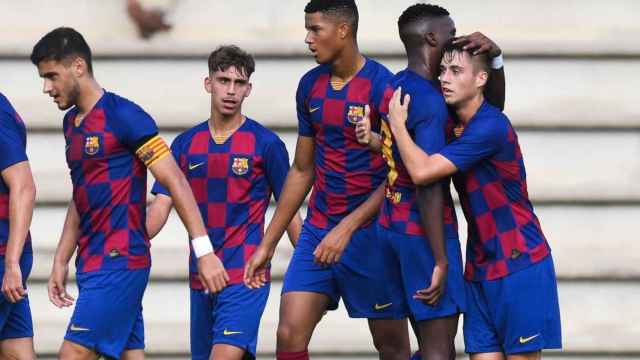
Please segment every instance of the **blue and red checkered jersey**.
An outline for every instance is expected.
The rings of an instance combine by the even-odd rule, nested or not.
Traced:
[[[449,116],[447,106],[436,84],[407,69],[400,72],[394,77],[391,83],[393,88],[402,87],[403,94],[409,94],[411,98],[406,126],[414,142],[424,151],[428,154],[433,154],[441,150],[446,144],[445,137]],[[403,162],[386,118],[384,117],[381,124],[382,146],[382,153],[389,168],[385,190],[385,199],[382,204],[378,222],[384,227],[399,233],[420,236],[425,236],[420,217],[416,196],[416,188]],[[454,239],[458,238],[456,217],[449,185],[450,181],[448,178],[443,186],[445,237]]]
[[[154,121],[144,110],[134,103],[115,94],[105,91],[101,98],[84,118],[78,118],[78,109],[74,107],[65,115],[63,127],[66,143],[66,157],[73,185],[73,200],[80,218],[80,232],[76,262],[77,272],[106,271],[146,268],[150,266],[149,239],[145,226],[146,208],[146,189],[147,173],[145,165],[161,154],[161,150],[155,152],[147,146],[159,140],[158,130]],[[140,149],[148,149],[141,157]]]
[[[551,252],[528,196],[525,167],[517,136],[508,118],[498,109],[485,101],[466,126],[460,137],[446,146],[440,153],[457,167],[458,172],[454,177],[454,184],[459,194],[463,210],[468,223],[467,258],[464,277],[473,281],[491,280],[500,278],[527,267],[542,260]]]
[[[243,124],[222,144],[217,144],[212,138],[208,120],[179,135],[171,145],[172,152],[189,183],[200,210],[216,255],[221,259],[230,278],[230,284],[238,284],[243,282],[245,262],[251,257],[262,240],[264,232],[265,215],[272,194],[278,199],[289,169],[289,157],[283,141],[273,132],[248,117]],[[204,289],[198,277],[196,258],[190,244],[190,284],[192,289]],[[154,194],[162,194],[169,195],[168,191],[156,182],[152,190]]]
[[[1,172],[13,165],[28,160],[26,153],[26,129],[24,124],[20,117],[4,95],[0,92],[0,172]],[[0,176],[0,256],[5,256],[9,233],[9,189],[7,185]],[[31,238],[29,232],[22,252],[32,252]]]
[[[381,114],[388,113],[388,103],[382,102],[386,92],[392,93],[389,83],[393,75],[386,67],[371,59],[366,59],[365,65],[348,83],[338,89],[331,84],[331,70],[329,65],[320,65],[308,72],[301,78],[296,95],[299,136],[314,137],[315,177],[306,220],[318,228],[327,229],[332,227],[366,200],[369,196],[384,180],[386,173],[386,165],[381,155],[369,150],[368,146],[358,144],[355,133],[355,123],[363,119],[366,105],[370,106],[371,111],[370,115],[373,131],[379,131]]]

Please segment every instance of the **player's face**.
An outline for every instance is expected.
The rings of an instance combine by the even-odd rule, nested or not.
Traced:
[[[211,94],[212,106],[216,111],[224,116],[229,116],[237,114],[241,111],[242,102],[250,94],[252,86],[248,77],[244,73],[239,71],[234,66],[230,66],[226,71],[217,70],[205,79],[205,88],[207,92]]]
[[[53,98],[54,102],[60,110],[65,110],[75,105],[77,101],[80,91],[78,81],[75,75],[72,63],[68,65],[61,61],[50,60],[40,61],[37,67],[40,77],[44,79],[43,92]]]
[[[439,79],[441,84],[442,91],[447,104],[455,106],[468,101],[482,92],[482,88],[486,82],[486,72],[481,70],[476,70],[470,55],[466,52],[454,52],[444,54],[441,62]]]
[[[341,38],[339,31],[340,26],[334,21],[320,12],[305,14],[305,27],[307,31],[305,42],[312,53],[317,63],[322,64],[331,63],[334,59],[339,51]]]
[[[447,16],[447,17],[442,19],[438,25],[436,35],[438,38],[438,44],[444,45],[445,44],[456,36],[456,29],[455,24],[452,18]]]

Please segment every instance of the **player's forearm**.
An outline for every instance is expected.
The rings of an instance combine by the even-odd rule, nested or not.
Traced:
[[[490,103],[495,106],[504,111],[505,104],[506,90],[505,79],[504,66],[499,69],[492,69],[490,75],[490,76],[484,91],[484,95],[489,102]]]
[[[154,238],[161,230],[166,223],[172,207],[172,202],[171,197],[163,194],[158,194],[154,199],[147,209],[146,226],[147,231],[150,238]]]
[[[188,232],[191,238],[196,238],[207,235],[207,232],[203,220],[189,184],[182,173],[178,169],[176,173],[167,180],[167,184],[162,184],[169,190],[173,204],[181,220]]]
[[[71,200],[67,213],[61,236],[57,246],[54,258],[54,266],[58,265],[67,266],[77,246],[77,241],[79,237],[80,229],[79,230],[80,220],[74,202]]]
[[[272,219],[265,233],[261,246],[264,246],[272,252],[277,245],[284,232],[301,206],[313,183],[314,176],[312,167],[302,170],[297,167],[295,163],[289,171],[282,191],[278,200],[276,210]]]
[[[287,228],[287,234],[291,243],[294,247],[296,246],[300,235],[302,225],[302,221],[303,222],[299,213],[296,213],[292,220]]]
[[[384,199],[384,193],[385,181],[369,196],[369,198],[348,215],[344,219],[340,220],[342,224],[348,226],[349,230],[353,232],[375,216],[378,212]]]
[[[412,140],[408,131],[403,125],[398,127],[392,127],[395,142],[399,150],[402,161],[414,184],[425,185],[438,180],[430,171],[431,157],[425,152]]]
[[[433,253],[436,264],[443,265],[448,265],[445,242],[443,213],[444,199],[441,182],[437,182],[433,184],[425,186],[418,186],[416,190],[416,194],[420,215],[422,225],[428,241],[428,245]]]
[[[29,170],[28,176],[22,176],[23,182],[11,184],[9,196],[9,233],[5,257],[5,265],[12,265],[19,264],[20,259],[28,233],[32,218],[36,192],[35,186]]]
[[[370,142],[369,142],[368,146],[371,151],[376,153],[380,153],[382,147],[381,138],[380,134],[377,133],[372,131],[370,136],[371,136]]]

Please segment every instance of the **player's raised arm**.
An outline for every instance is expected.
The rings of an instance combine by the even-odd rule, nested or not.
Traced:
[[[59,308],[66,307],[73,305],[74,298],[67,293],[66,289],[66,285],[68,274],[68,264],[77,246],[79,234],[80,219],[74,201],[70,201],[64,224],[62,233],[55,252],[52,270],[48,283],[48,291],[50,301]]]
[[[198,260],[198,271],[205,287],[211,292],[217,292],[223,289],[227,284],[229,277],[220,259],[215,255],[194,197],[190,187],[182,172],[169,152],[168,148],[161,138],[155,137],[139,148],[136,153],[145,163],[158,182],[168,189],[177,212],[191,237],[191,242]]]
[[[430,184],[449,176],[456,172],[457,168],[450,161],[438,154],[430,156],[421,149],[412,139],[405,125],[408,115],[408,109],[410,101],[408,93],[401,102],[402,89],[398,88],[395,92],[390,102],[389,117],[389,123],[402,159],[408,172],[414,184],[421,185]]]
[[[251,287],[260,287],[262,282],[254,278],[254,273],[267,267],[274,254],[277,245],[285,230],[291,223],[293,219],[303,202],[313,183],[314,177],[314,141],[312,137],[306,136],[299,136],[297,141],[296,150],[293,163],[288,173],[278,201],[275,213],[266,231],[262,241],[255,253],[247,263],[245,267],[245,283]]]
[[[23,161],[5,168],[1,173],[2,179],[9,189],[9,233],[5,256],[5,270],[4,277],[2,281],[2,292],[8,300],[14,303],[20,300],[27,294],[23,287],[22,274],[20,267],[20,259],[27,238],[32,217],[36,191],[28,161]]]

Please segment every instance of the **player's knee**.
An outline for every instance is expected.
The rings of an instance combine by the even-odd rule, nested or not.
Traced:
[[[304,331],[300,331],[303,329],[298,329],[295,325],[290,322],[285,321],[281,321],[278,325],[277,332],[277,338],[278,348],[290,351],[301,351],[306,349],[308,340],[306,340],[306,336]]]
[[[67,341],[65,341],[62,346],[57,357],[61,360],[92,360],[97,359],[97,355],[90,350],[83,347],[79,345],[73,344]]]
[[[381,359],[388,360],[400,359],[405,360],[410,358],[410,348],[405,343],[404,339],[400,336],[396,336],[393,334],[383,333],[385,334],[377,334],[373,336],[373,340],[374,346],[380,355]]]

